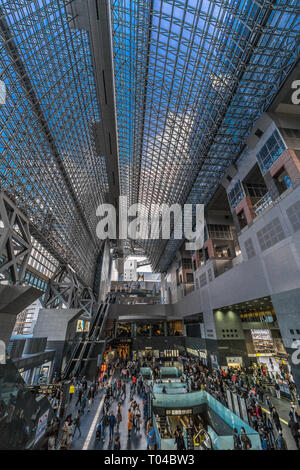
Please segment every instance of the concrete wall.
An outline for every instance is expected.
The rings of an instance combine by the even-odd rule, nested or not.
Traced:
[[[7,346],[16,321],[17,315],[43,294],[40,290],[28,285],[16,285],[8,284],[10,285],[0,284],[0,340],[4,341]]]
[[[34,329],[34,337],[46,337],[50,341],[66,341],[69,323],[79,318],[82,313],[82,309],[40,309],[39,316]]]
[[[47,337],[47,348],[56,350],[53,368],[53,371],[59,371],[62,367],[64,359],[70,351],[70,344],[75,334],[77,320],[79,319],[83,311],[82,309],[41,309],[34,329],[34,337]]]

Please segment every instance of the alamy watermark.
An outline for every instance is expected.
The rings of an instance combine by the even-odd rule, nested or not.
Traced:
[[[99,239],[114,239],[151,240],[186,239],[187,241],[185,246],[186,250],[196,250],[202,248],[204,241],[204,204],[185,204],[182,211],[181,204],[174,204],[170,206],[166,204],[152,204],[150,208],[143,204],[134,204],[128,207],[128,200],[126,196],[121,196],[119,199],[119,215],[117,224],[117,212],[115,207],[111,204],[102,204],[97,207],[96,215],[101,218],[97,225],[96,234]]]
[[[6,86],[4,81],[2,80],[0,80],[0,105],[5,105],[6,103]]]
[[[298,105],[300,104],[300,80],[294,80],[291,85],[291,88],[294,90],[296,90],[292,93],[291,100],[293,104]]]
[[[299,365],[300,363],[300,340],[295,340],[297,341],[293,341],[291,347],[291,348],[296,350],[291,354],[291,362],[295,365]]]
[[[0,365],[2,365],[6,364],[6,345],[4,341],[2,340],[0,340]]]

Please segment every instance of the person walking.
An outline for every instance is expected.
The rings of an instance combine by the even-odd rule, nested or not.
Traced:
[[[73,397],[75,392],[75,387],[73,382],[71,382],[69,389],[69,403],[71,403]]]
[[[128,410],[128,420],[127,424],[128,432],[128,439],[132,438],[131,437],[131,434],[133,426],[133,414],[130,408]]]
[[[47,445],[47,449],[50,450],[56,450],[56,437],[54,433],[52,432],[49,437],[48,440]]]
[[[272,413],[273,405],[271,401],[270,396],[267,396],[266,399],[266,405],[268,406],[270,413]]]
[[[241,450],[242,446],[240,437],[236,428],[234,428],[233,437],[234,450]]]
[[[62,428],[62,433],[63,431],[61,442],[61,448],[66,448],[68,444],[69,430],[70,427],[72,427],[72,416],[71,414],[66,417],[66,418]]]
[[[300,442],[299,444],[300,438],[300,427],[298,422],[293,420],[294,419],[290,419],[288,425],[291,431],[293,437],[295,441],[297,449],[300,450]]]
[[[114,444],[114,450],[119,450],[121,449],[120,440],[120,436],[116,436]]]
[[[77,407],[78,403],[81,408],[81,401],[83,393],[82,387],[80,386],[78,390],[78,396],[77,400],[75,404],[75,407]]]
[[[152,423],[150,423],[149,428],[149,430],[147,436],[147,448],[149,448],[149,450],[155,450],[156,442],[156,438],[154,429]]]
[[[88,391],[88,396],[87,394],[88,402],[88,411],[89,413],[91,409],[93,404],[94,398],[94,388],[92,387],[90,387]]]
[[[250,450],[252,446],[251,442],[243,426],[241,429],[241,438],[242,446],[243,450]]]
[[[84,394],[81,399],[81,403],[80,410],[81,415],[84,415],[85,410],[87,402],[86,396]]]
[[[111,441],[113,440],[114,432],[114,428],[117,422],[116,418],[113,412],[113,411],[110,412],[109,421],[109,440]]]
[[[77,415],[74,421],[74,425],[73,438],[75,437],[76,430],[80,431],[79,432],[79,437],[81,437],[82,433],[81,435],[81,430],[80,425],[81,427],[81,421],[80,410],[78,410],[77,413]]]
[[[281,423],[280,422],[280,418],[278,413],[275,407],[273,407],[272,412],[272,418],[276,428],[279,433],[280,429],[282,431]]]
[[[280,387],[278,383],[276,381],[274,386],[277,399],[280,399],[281,397],[280,391]]]
[[[294,421],[299,423],[300,425],[300,417],[298,413],[297,412],[296,408],[294,404],[293,403],[289,412],[289,415],[290,419]]]
[[[277,438],[275,442],[275,446],[276,450],[287,450],[287,445],[285,439],[283,438],[282,431],[279,431],[278,437]]]
[[[134,426],[135,424],[136,431],[140,431],[141,414],[141,412],[139,406],[140,405],[137,405],[134,411]]]
[[[108,412],[106,410],[103,415],[101,420],[102,430],[102,439],[103,443],[105,441],[106,429],[109,425],[110,424]]]
[[[73,421],[71,416],[67,424],[67,432],[66,449],[69,450],[70,450],[72,440],[73,430]]]
[[[182,429],[178,426],[175,432],[175,442],[178,451],[186,450],[185,444],[183,436]]]
[[[122,416],[121,407],[121,403],[118,403],[117,414],[117,418],[116,416],[117,422],[117,431],[119,431],[119,427],[121,422],[122,422]]]

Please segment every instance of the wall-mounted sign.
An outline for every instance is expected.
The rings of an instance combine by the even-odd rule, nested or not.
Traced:
[[[167,409],[166,411],[166,415],[188,415],[193,414],[193,410],[191,409]]]
[[[77,321],[77,325],[76,332],[89,332],[90,322],[81,319]]]
[[[226,357],[227,363],[228,365],[239,364],[237,365],[242,365],[243,363],[242,357]]]

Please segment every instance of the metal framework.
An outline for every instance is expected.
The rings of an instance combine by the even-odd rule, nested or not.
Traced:
[[[82,308],[83,313],[86,317],[91,318],[94,312],[94,309],[96,302],[91,288],[84,287],[77,277],[74,271],[69,268],[69,266],[65,265],[63,266],[59,266],[53,275],[49,282],[45,296],[44,303],[44,308]]]
[[[29,229],[29,221],[24,215],[6,195],[2,192],[0,192],[0,278],[16,282],[23,282],[25,279],[25,273],[32,247]]]
[[[83,30],[74,30],[69,27],[64,0],[36,0],[29,2],[25,0],[2,0],[0,10],[0,61],[1,77],[7,88],[6,103],[0,107],[0,165],[1,187],[29,217],[33,235],[61,261],[68,262],[87,285],[91,285],[100,242],[96,237],[96,208],[104,199],[104,195],[108,190],[105,158],[97,153],[94,139],[93,126],[100,121],[100,116],[88,33]]]
[[[243,148],[245,140],[254,123],[269,104],[299,57],[299,0],[258,0],[111,0],[121,176],[121,193],[129,195],[131,203],[140,202],[150,208],[151,204],[194,203],[208,203],[217,188],[226,169],[238,156]],[[143,244],[146,256],[150,259],[154,269],[164,271],[183,241],[173,240],[167,242],[146,240]]]
[[[0,5],[0,78],[7,90],[6,102],[0,105],[0,186],[28,218],[32,235],[45,250],[53,266],[69,264],[74,270],[81,284],[91,288],[101,244],[96,235],[96,209],[101,202],[116,201],[119,193],[129,196],[129,203],[160,204],[208,203],[228,166],[239,156],[252,126],[274,97],[299,57],[299,0],[94,0],[1,0]],[[144,253],[155,270],[165,271],[182,240],[158,241],[145,240],[134,243],[130,241],[116,246],[116,254],[129,250]]]

